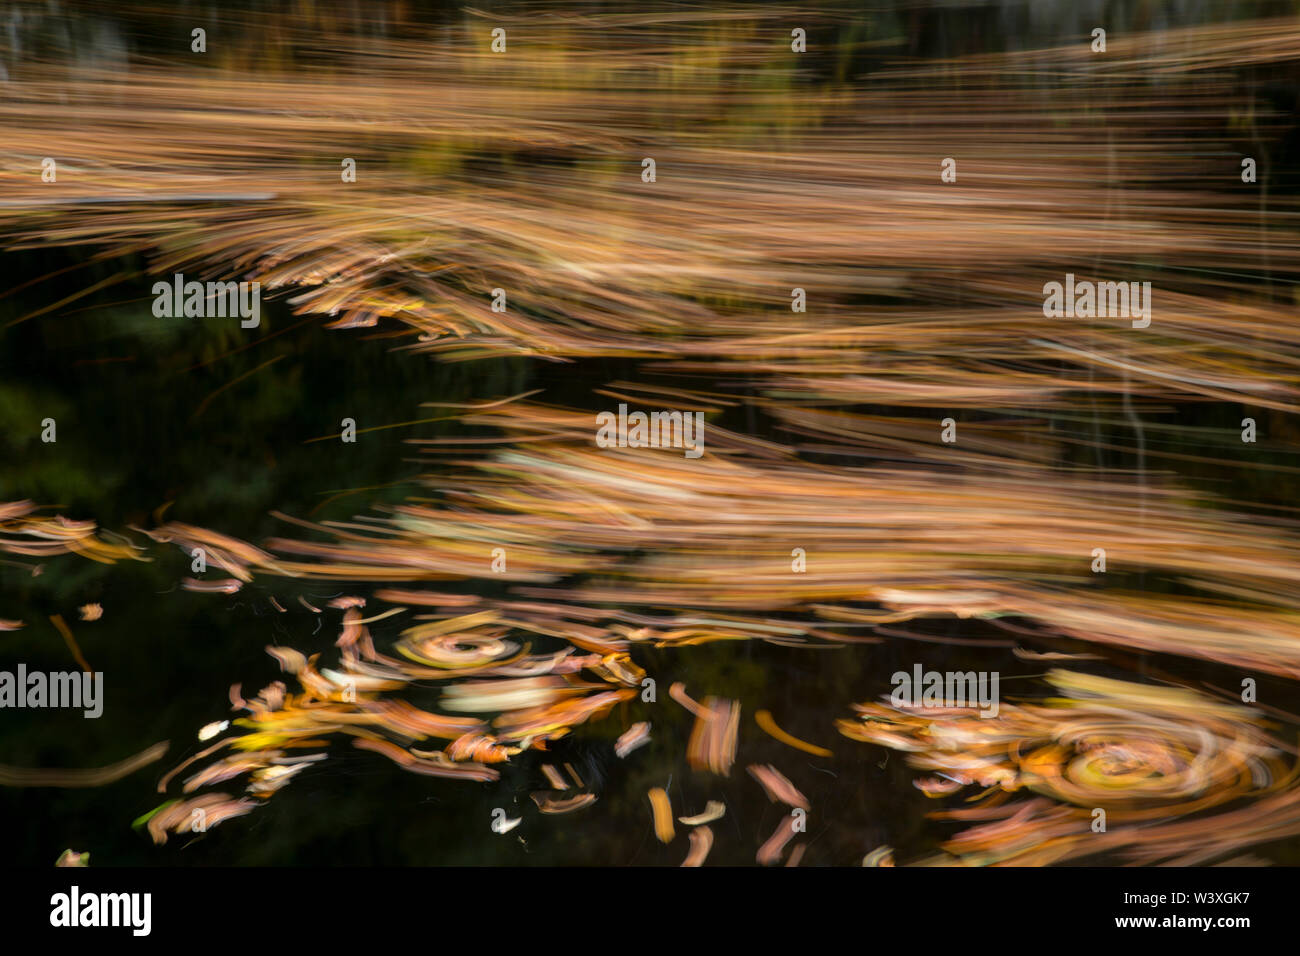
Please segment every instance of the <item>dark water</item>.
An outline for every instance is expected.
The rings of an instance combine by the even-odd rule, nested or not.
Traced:
[[[548,761],[572,763],[601,796],[592,808],[556,818],[539,815],[527,794],[546,785],[534,755],[506,766],[495,785],[431,779],[406,774],[381,757],[336,745],[328,761],[306,772],[251,816],[224,824],[187,847],[182,840],[158,849],[128,824],[164,799],[153,790],[161,773],[197,749],[196,728],[227,717],[227,687],[239,680],[250,691],[280,676],[267,643],[328,653],[338,633],[296,602],[298,594],[317,605],[346,591],[329,583],[259,580],[232,597],[181,591],[189,560],[177,549],[152,547],[149,561],[102,566],[70,555],[52,559],[39,577],[12,565],[0,566],[0,617],[25,620],[28,627],[5,635],[3,665],[50,671],[73,669],[70,653],[47,616],[63,613],[89,663],[105,675],[105,715],[96,721],[61,711],[6,710],[3,763],[27,767],[99,767],[165,739],[174,743],[164,762],[108,787],[87,790],[3,789],[1,833],[15,863],[44,865],[65,848],[90,849],[95,864],[561,863],[678,863],[681,849],[661,847],[648,827],[647,789],[666,786],[679,814],[699,812],[710,798],[727,803],[712,860],[747,863],[782,817],[738,765],[729,779],[689,771],[682,758],[693,718],[665,693],[680,678],[691,692],[738,698],[744,707],[740,745],[743,762],[775,762],[818,807],[834,808],[834,827],[811,818],[809,860],[852,864],[881,842],[904,846],[929,843],[920,819],[926,803],[897,756],[835,737],[828,702],[866,699],[888,689],[887,675],[916,659],[913,651],[885,645],[811,651],[743,642],[671,650],[637,649],[637,659],[659,683],[657,703],[630,702],[618,716],[653,722],[653,742],[622,761],[612,751],[624,719],[597,722],[557,745]],[[11,327],[2,361],[6,445],[0,479],[4,497],[59,503],[63,514],[95,517],[105,529],[151,526],[153,510],[170,501],[167,517],[256,541],[290,529],[267,512],[342,519],[419,490],[414,476],[426,469],[403,438],[441,435],[439,423],[363,434],[356,445],[302,442],[334,430],[346,414],[366,426],[431,417],[419,399],[464,402],[550,385],[546,396],[571,397],[622,373],[613,363],[545,381],[544,368],[511,361],[442,366],[356,333],[329,332],[265,305],[260,335],[284,333],[252,349],[192,368],[234,345],[219,320],[154,321],[144,300]],[[766,737],[749,718],[765,707],[787,731],[835,750],[834,760],[801,755]],[[195,411],[214,390],[277,356],[284,358],[223,392],[195,419]],[[503,837],[488,829],[497,806],[526,822]],[[22,271],[39,276],[75,259],[27,256]],[[92,601],[105,608],[100,622],[77,623],[74,608]],[[380,648],[405,625],[394,619],[371,625]],[[58,420],[58,442],[39,441],[39,420],[48,415]],[[327,502],[340,488],[391,486]],[[21,317],[25,305],[9,301],[0,321]],[[934,662],[955,658],[951,648],[934,646]]]
[[[661,846],[653,837],[646,790],[665,786],[677,814],[699,813],[710,798],[726,803],[710,862],[746,865],[786,812],[765,798],[742,767],[770,761],[811,799],[806,864],[853,865],[877,845],[892,845],[901,860],[925,855],[956,828],[924,819],[938,805],[916,789],[900,754],[842,739],[832,725],[850,706],[890,692],[889,675],[920,662],[929,669],[1001,671],[1003,699],[1041,693],[1044,665],[1017,660],[1008,635],[985,622],[933,622],[907,632],[994,647],[898,640],[825,649],[797,649],[746,641],[633,652],[660,689],[657,702],[629,701],[609,719],[581,727],[546,757],[526,753],[490,785],[408,775],[382,757],[336,743],[328,760],[308,770],[251,815],[225,823],[197,839],[156,847],[130,822],[163,801],[154,786],[162,773],[201,748],[194,735],[203,724],[228,718],[227,688],[239,681],[249,693],[280,676],[264,646],[281,643],[328,659],[337,631],[301,605],[368,589],[311,581],[260,579],[232,597],[180,590],[189,561],[178,549],[153,546],[148,561],[102,566],[71,555],[47,560],[39,577],[13,564],[0,565],[0,618],[23,619],[28,627],[4,635],[0,667],[50,671],[74,670],[72,657],[48,616],[63,614],[91,666],[105,674],[105,714],[96,721],[58,710],[6,710],[2,763],[26,767],[92,767],[120,760],[161,739],[173,744],[162,763],[96,790],[0,788],[0,837],[13,863],[48,866],[65,847],[91,851],[93,864],[678,864],[682,845]],[[307,440],[334,432],[345,415],[366,427],[433,417],[421,400],[468,402],[543,386],[549,401],[592,406],[590,388],[625,375],[620,363],[592,362],[577,371],[511,360],[448,365],[393,350],[393,342],[366,332],[330,332],[265,302],[261,329],[237,333],[221,320],[154,320],[146,296],[128,302],[130,280],[79,311],[8,327],[0,365],[3,424],[0,499],[30,498],[113,530],[153,526],[152,512],[171,501],[166,516],[256,542],[293,530],[268,512],[341,520],[419,491],[418,474],[436,470],[404,438],[444,436],[447,425],[432,423],[365,433],[355,445]],[[665,693],[677,679],[692,693],[737,698],[743,706],[737,765],[729,778],[691,771],[682,759],[693,719]],[[527,795],[546,786],[539,762],[571,763],[600,797],[587,809],[561,816],[541,815]],[[1237,672],[1207,664],[1102,649],[1111,657],[1091,669],[1115,676],[1170,673],[1231,688]],[[72,253],[12,256],[17,275],[40,276],[79,262],[87,284],[105,270]],[[832,759],[801,754],[769,738],[751,720],[758,709],[768,709],[785,731],[835,751]],[[633,719],[653,722],[652,742],[623,761],[613,756],[613,738]],[[34,293],[0,301],[0,323],[9,323],[43,300]],[[371,625],[381,650],[406,626],[397,617]],[[496,807],[525,822],[505,836],[489,829]],[[101,621],[81,624],[74,609],[91,601],[104,607]],[[1295,860],[1295,841],[1262,851],[1267,858]],[[58,442],[41,443],[39,421],[57,418]],[[1265,680],[1263,699],[1284,697],[1285,684]]]

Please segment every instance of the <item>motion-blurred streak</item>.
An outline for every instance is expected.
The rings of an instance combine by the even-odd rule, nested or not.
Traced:
[[[595,448],[590,414],[520,403],[465,415],[467,425],[492,427],[517,443],[462,461],[454,482],[435,478],[443,499],[400,506],[367,522],[364,537],[337,523],[311,526],[338,540],[272,541],[269,550],[296,552],[312,560],[287,562],[275,555],[244,566],[251,573],[365,581],[513,580],[521,601],[483,598],[473,604],[503,625],[567,640],[602,656],[641,642],[682,645],[712,640],[826,641],[859,639],[873,627],[924,617],[1029,618],[1058,636],[1196,657],[1300,677],[1300,535],[1293,519],[1236,513],[1209,497],[1205,508],[1175,483],[1113,476],[1073,477],[996,445],[975,445],[940,467],[932,441],[895,429],[898,463],[857,467],[810,464],[787,448],[710,427],[710,453],[695,461],[644,450]],[[1163,580],[1169,592],[1129,589],[1119,575],[1140,571]],[[891,434],[849,416],[839,441]],[[1092,564],[1100,546],[1118,583],[1098,590]],[[186,548],[199,539],[166,525],[153,533]],[[509,573],[494,572],[488,554],[498,544],[510,553]],[[792,574],[791,553],[799,547],[809,555],[803,572]],[[546,569],[546,586],[534,586],[531,568]],[[549,442],[523,441],[541,429],[555,435]]]
[[[466,668],[435,669],[378,653],[356,603],[344,601],[341,633],[353,639],[340,639],[338,670],[318,666],[319,654],[308,656],[287,646],[266,648],[301,691],[277,680],[249,702],[232,689],[232,704],[248,715],[202,729],[201,740],[231,732],[164,775],[158,790],[165,793],[172,779],[193,763],[213,759],[183,780],[182,795],[244,777],[247,797],[232,801],[226,794],[205,794],[174,803],[149,820],[149,831],[158,844],[187,829],[192,814],[202,810],[206,827],[249,812],[314,764],[329,758],[332,739],[350,738],[353,747],[383,755],[409,773],[490,783],[501,776],[494,766],[566,735],[579,724],[605,715],[615,704],[633,695],[631,690],[605,688],[619,680],[597,655],[580,661],[608,683],[583,683],[570,671],[554,677],[544,672],[567,659],[564,653],[518,657],[515,644],[489,637],[492,622],[470,614],[442,629],[453,643],[460,642],[481,662],[503,658],[535,664],[537,677],[481,679],[490,673],[481,666],[474,672],[480,679],[466,682]],[[429,679],[441,681],[443,708],[474,713],[475,717],[436,713],[415,706],[402,696]],[[542,813],[563,813],[590,805],[596,794],[580,793],[563,798],[544,793],[534,796]],[[437,739],[450,742],[436,749],[423,749]]]
[[[629,355],[679,369],[755,379],[767,394],[927,407],[1067,406],[1081,393],[1243,402],[1290,411],[1300,408],[1300,336],[1282,291],[1300,271],[1300,209],[1289,195],[1257,189],[1242,201],[1239,157],[1226,142],[1273,143],[1290,119],[1248,99],[1255,70],[1300,60],[1296,32],[1268,19],[1117,35],[1107,56],[1092,56],[1084,42],[935,64],[900,63],[872,72],[870,84],[815,83],[755,31],[784,25],[778,8],[704,11],[673,24],[608,32],[601,19],[541,18],[511,57],[493,56],[467,32],[440,48],[433,78],[420,41],[331,38],[329,63],[252,72],[142,63],[123,73],[48,66],[8,82],[0,113],[13,156],[61,158],[57,191],[22,163],[0,169],[0,231],[15,247],[84,244],[151,256],[158,277],[180,272],[250,280],[338,329],[395,321],[410,329],[409,347],[452,359],[523,354],[554,360]],[[1154,284],[1153,322],[1139,334],[1125,319],[1045,319],[1042,286],[1067,274]],[[358,161],[356,182],[339,180],[340,154]],[[957,181],[939,181],[941,158],[957,158]],[[806,291],[808,314],[791,313],[793,289]],[[657,162],[655,182],[640,181],[642,158]],[[1081,99],[1080,70],[1102,87]],[[166,198],[183,194],[234,198],[190,203]],[[491,307],[497,284],[509,294],[504,312]]]
[[[936,812],[933,817],[975,824],[946,841],[943,848],[967,865],[1042,865],[1115,852],[1128,861],[1190,865],[1209,861],[1229,850],[1300,834],[1300,769],[1255,710],[1219,701],[1185,688],[1152,686],[1055,670],[1047,678],[1062,695],[1035,703],[1003,704],[997,717],[989,719],[964,706],[901,708],[882,703],[855,705],[858,717],[838,721],[846,737],[906,752],[909,766],[937,775],[950,784],[934,796],[976,786],[970,808]],[[1240,809],[1226,809],[1240,801],[1250,801]]]

